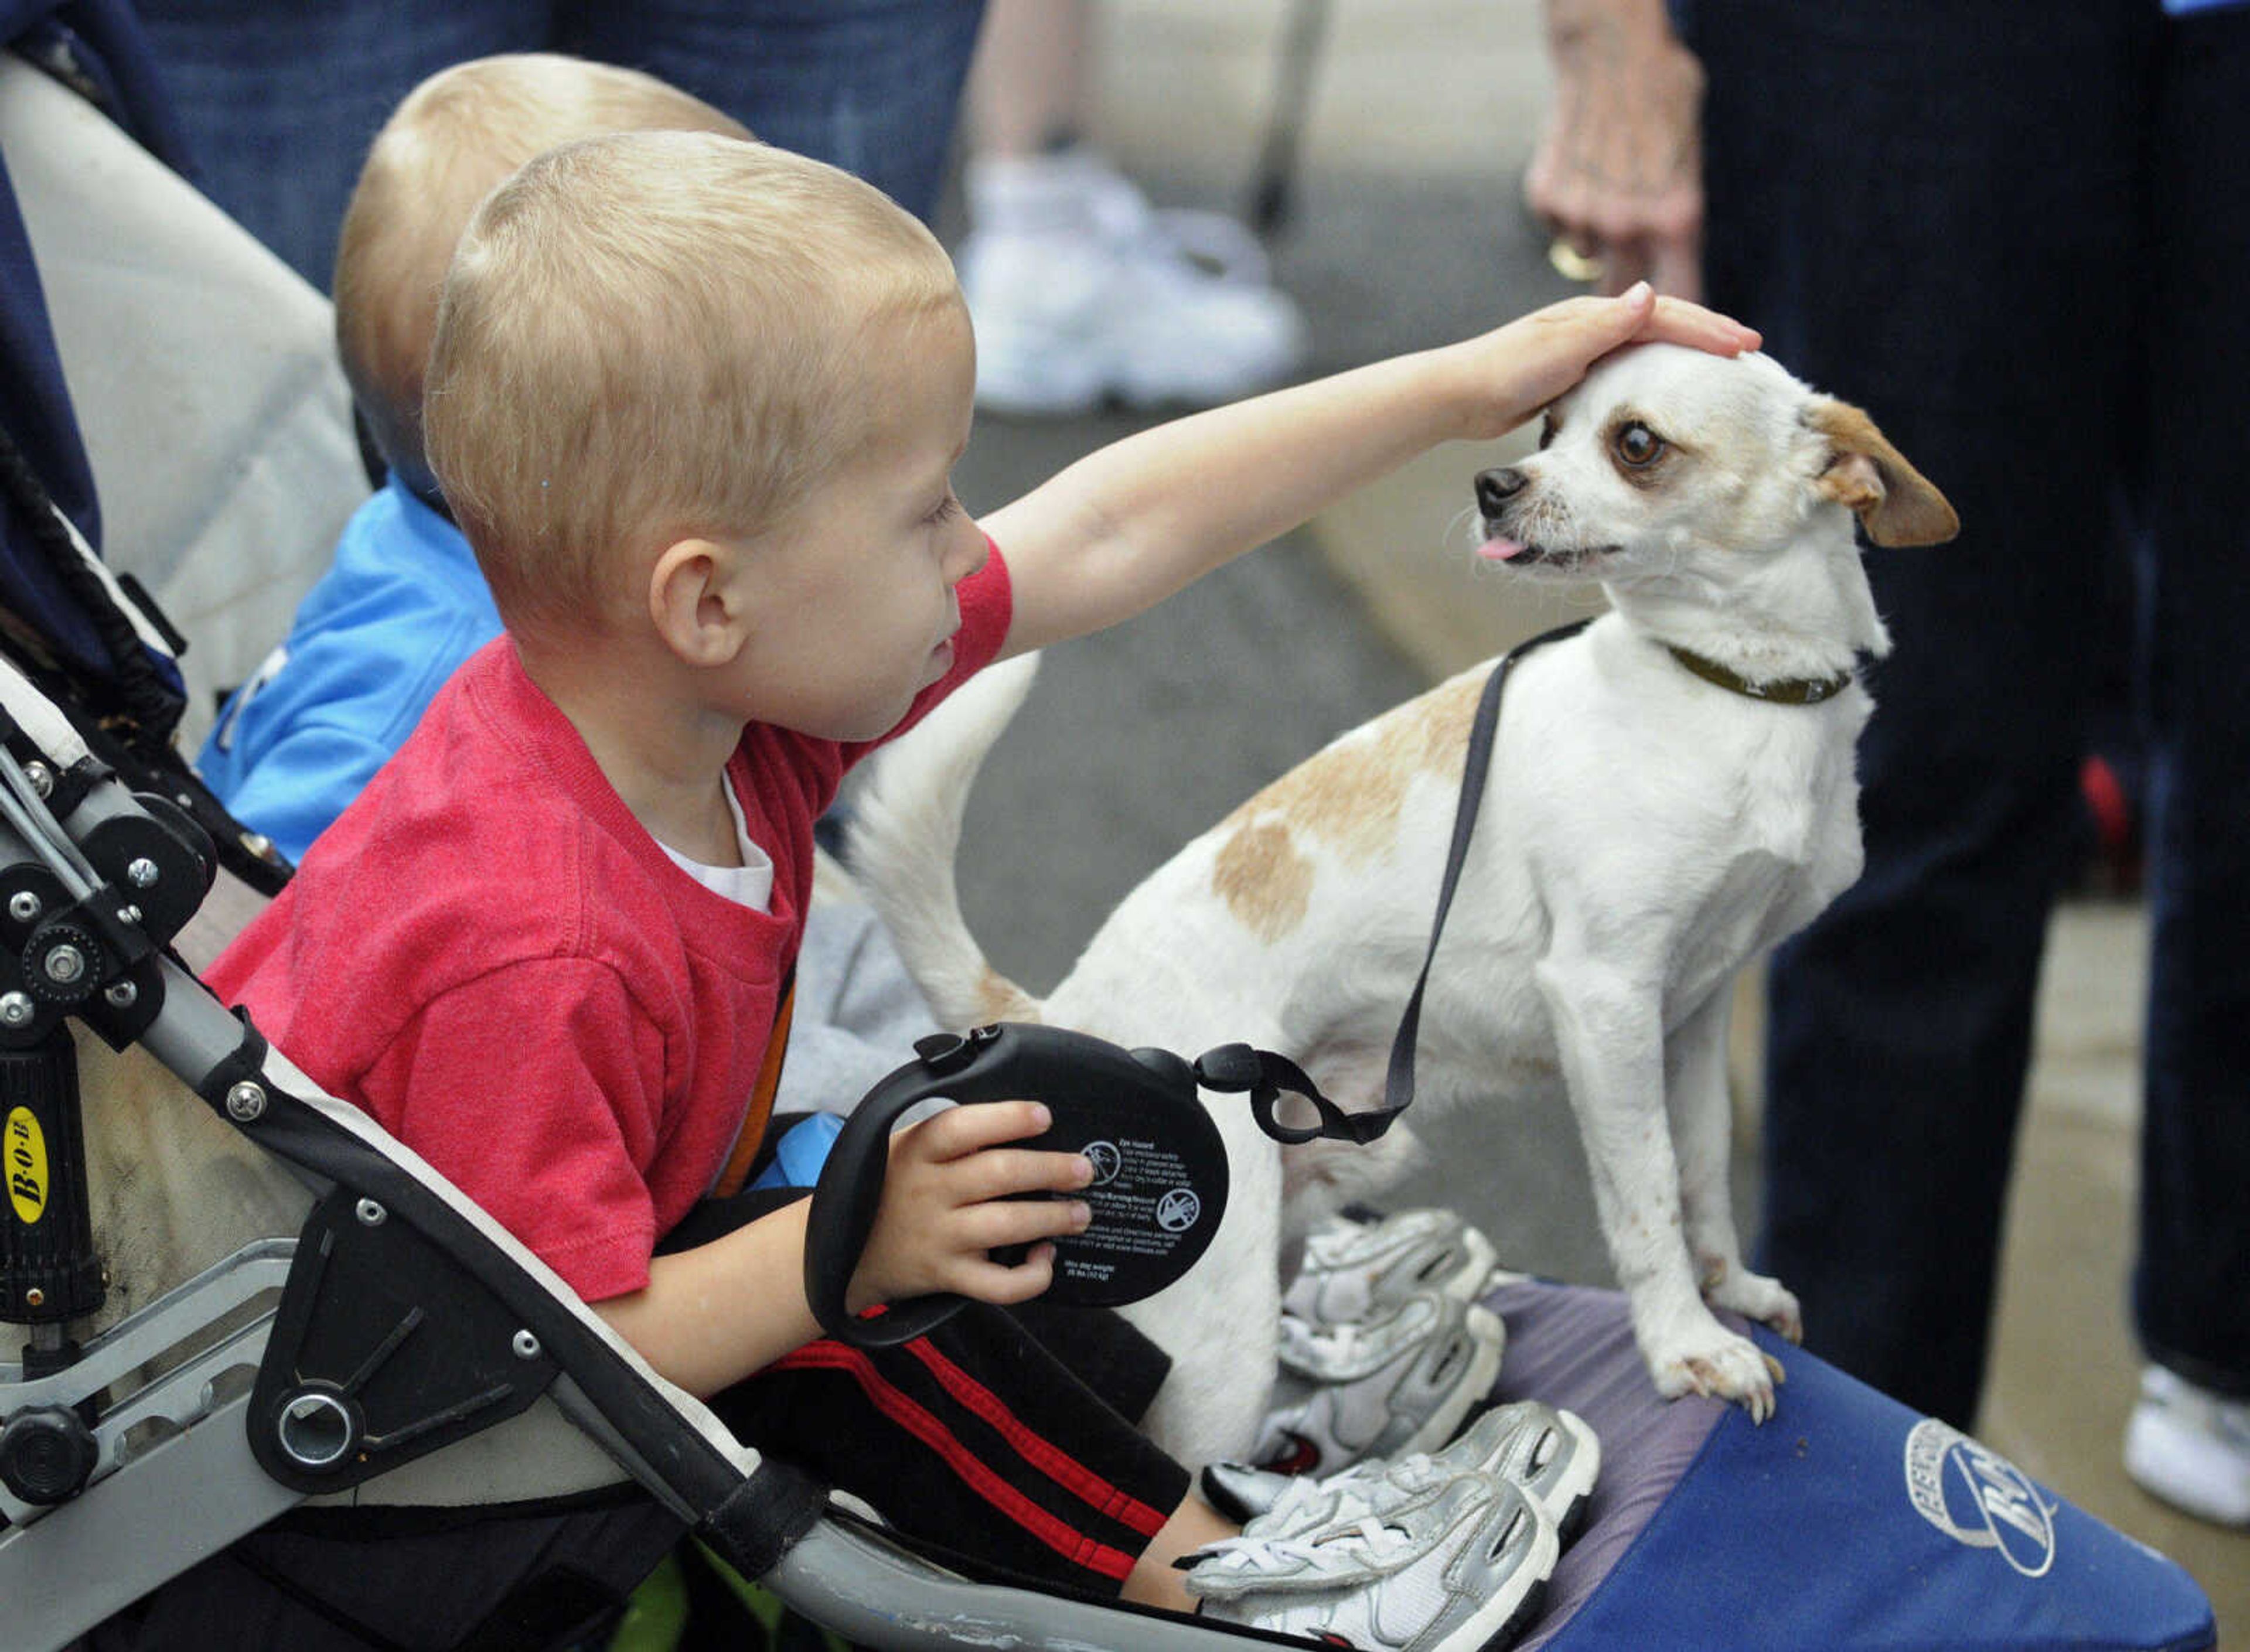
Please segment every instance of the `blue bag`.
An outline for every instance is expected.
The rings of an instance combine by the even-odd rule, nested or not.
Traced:
[[[1602,1437],[1605,1460],[1584,1532],[1562,1556],[1543,1614],[1519,1652],[1704,1647],[1745,1652],[2148,1649],[2182,1652],[2217,1644],[2211,1604],[2183,1568],[2079,1510],[1974,1440],[1911,1411],[1759,1327],[1750,1333],[1786,1367],[1777,1415],[1761,1428],[1737,1407],[1701,1398],[1663,1401],[1648,1381],[1619,1293],[1522,1280],[1489,1298],[1510,1333],[1497,1400],[1534,1397],[1577,1411]]]

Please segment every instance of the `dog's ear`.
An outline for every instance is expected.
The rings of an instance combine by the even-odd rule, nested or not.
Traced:
[[[1829,397],[1819,396],[1807,404],[1805,422],[1827,442],[1831,458],[1814,485],[1824,496],[1857,513],[1874,543],[1885,547],[1936,545],[1950,540],[1959,533],[1958,516],[1946,499],[1895,448],[1861,409]]]

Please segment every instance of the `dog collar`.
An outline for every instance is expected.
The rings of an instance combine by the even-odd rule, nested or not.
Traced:
[[[1757,684],[1716,662],[1675,645],[1667,644],[1667,650],[1677,661],[1695,676],[1729,692],[1757,700],[1797,706],[1815,706],[1833,697],[1853,683],[1856,675],[1849,670],[1825,678],[1788,678]]]

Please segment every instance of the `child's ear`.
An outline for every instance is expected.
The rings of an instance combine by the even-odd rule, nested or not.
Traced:
[[[1828,443],[1830,460],[1814,485],[1824,495],[1858,513],[1872,541],[1879,547],[1925,546],[1948,542],[1958,533],[1959,520],[1950,502],[1903,457],[1861,409],[1830,397],[1815,397],[1805,411],[1805,421]]]
[[[719,541],[691,537],[671,544],[659,554],[650,574],[648,594],[651,618],[666,645],[687,664],[701,667],[723,665],[734,658],[748,638],[747,602],[735,548]]]

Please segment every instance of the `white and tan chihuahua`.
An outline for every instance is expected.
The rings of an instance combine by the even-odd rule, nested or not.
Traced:
[[[1861,870],[1853,746],[1872,707],[1854,669],[1889,646],[1861,568],[1854,518],[1878,547],[1941,543],[1957,531],[1952,508],[1857,410],[1811,391],[1772,361],[1647,345],[1612,356],[1548,412],[1539,452],[1475,478],[1488,559],[1530,578],[1599,580],[1612,609],[1577,636],[1526,656],[1508,680],[1485,794],[1421,1017],[1419,1106],[1494,1112],[1561,1086],[1578,1119],[1603,1230],[1648,1369],[1662,1394],[1715,1394],[1770,1415],[1780,1368],[1711,1311],[1727,1308],[1797,1338],[1799,1305],[1784,1285],[1744,1267],[1729,1202],[1726,1028],[1736,974],[1819,913]],[[1347,1109],[1381,1105],[1386,1052],[1426,944],[1474,711],[1489,662],[1336,740],[1178,853],[1125,898],[1044,1004],[992,971],[961,917],[952,868],[968,786],[1031,682],[1029,662],[989,674],[881,758],[861,799],[855,867],[942,1021],[1035,1020],[1186,1053],[1241,1040],[1290,1056]],[[1213,1249],[1187,1279],[1128,1311],[1176,1359],[1149,1427],[1189,1462],[1239,1455],[1250,1444],[1266,1396],[1243,1373],[1271,1370],[1285,1242],[1401,1167],[1399,1144],[1276,1149],[1233,1097],[1210,1098],[1229,1139],[1234,1191]]]

